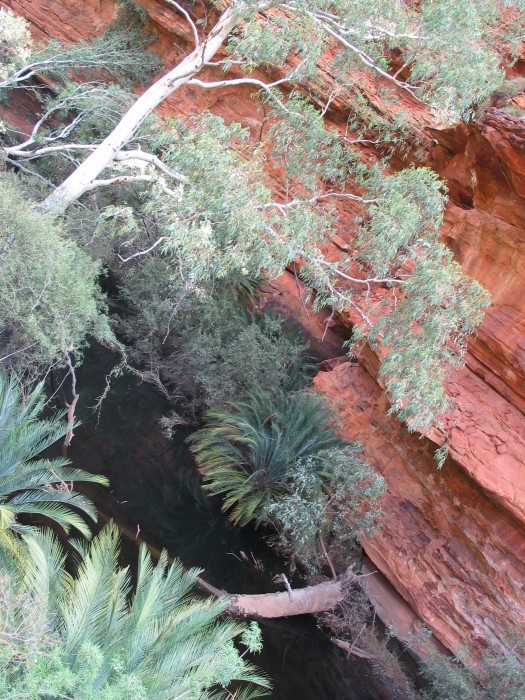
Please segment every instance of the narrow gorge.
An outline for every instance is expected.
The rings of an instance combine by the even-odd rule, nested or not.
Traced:
[[[447,391],[454,400],[454,408],[444,417],[442,429],[430,429],[425,436],[409,432],[395,416],[388,416],[389,403],[377,379],[378,359],[367,347],[352,361],[341,348],[358,319],[355,312],[312,314],[297,296],[298,283],[291,271],[272,283],[264,300],[299,320],[325,359],[314,385],[330,400],[341,434],[350,441],[360,440],[366,457],[387,480],[388,490],[382,501],[383,517],[381,529],[363,542],[369,576],[368,591],[379,615],[402,641],[417,637],[423,625],[431,631],[433,642],[457,654],[468,645],[477,656],[489,645],[511,654],[512,640],[525,634],[525,270],[525,116],[525,94],[505,98],[500,106],[482,105],[474,122],[439,128],[433,116],[403,91],[399,93],[399,109],[408,112],[417,138],[406,153],[393,155],[391,168],[412,163],[430,166],[446,182],[449,192],[442,237],[462,267],[492,293],[492,304],[476,337],[470,338],[466,365],[447,379]],[[58,39],[65,42],[94,38],[111,22],[114,6],[109,0],[7,0],[0,3],[29,20],[35,40]],[[185,86],[159,108],[162,115],[188,115],[203,108],[248,128],[255,143],[266,126],[264,110],[250,99],[250,85],[219,91],[198,91]],[[162,0],[141,1],[157,34],[154,49],[168,67],[177,60],[192,40],[188,25]],[[328,123],[347,139],[348,97],[343,93],[331,94],[329,54],[321,62]],[[334,260],[353,244],[356,209],[348,199],[338,205],[339,224],[325,251]],[[359,85],[374,109],[381,115],[381,78],[365,78]],[[21,99],[10,120],[21,125],[32,123],[31,102]],[[268,164],[268,180],[277,193],[281,185],[278,163]],[[441,469],[437,467],[434,452],[445,444],[449,453]],[[363,144],[363,158],[372,163],[377,156],[371,144]],[[423,640],[414,647],[423,658],[430,648]],[[513,69],[516,79],[525,68],[519,61]]]

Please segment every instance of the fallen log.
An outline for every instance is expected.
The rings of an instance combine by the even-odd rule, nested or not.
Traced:
[[[318,584],[299,589],[289,589],[284,592],[261,594],[231,594],[215,587],[199,577],[196,583],[199,588],[206,593],[229,601],[226,612],[236,616],[264,619],[268,619],[324,612],[333,609],[344,599],[348,581],[355,575],[350,567],[339,579]],[[161,552],[149,543],[138,536],[140,531],[134,532],[124,524],[115,520],[122,535],[137,545],[144,542],[152,556],[158,560]],[[99,511],[99,520],[106,521],[111,520],[105,514]],[[174,561],[170,556],[169,561]]]
[[[296,615],[313,614],[330,610],[337,606],[345,598],[346,583],[346,575],[337,580],[326,582],[290,591],[262,594],[241,595],[243,594],[228,595],[231,600],[227,610],[235,616],[258,618],[264,619],[286,617]]]

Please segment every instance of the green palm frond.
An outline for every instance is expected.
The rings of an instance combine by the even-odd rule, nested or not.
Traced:
[[[83,517],[96,520],[96,512],[90,500],[72,490],[74,482],[82,481],[107,485],[107,478],[72,467],[67,459],[36,459],[37,455],[65,435],[67,425],[63,419],[64,412],[60,412],[45,420],[40,417],[45,403],[45,397],[42,383],[24,399],[15,380],[0,368],[0,530],[10,529],[22,533],[28,533],[28,526],[19,522],[19,516],[27,514],[44,515],[68,531],[72,526],[79,530],[86,538],[92,535]]]
[[[281,392],[270,395],[260,392],[249,394],[245,400],[232,402],[228,410],[211,410],[205,415],[206,426],[189,438],[198,465],[204,477],[205,488],[213,494],[223,494],[225,498],[223,508],[234,523],[244,525],[253,520],[257,525],[265,519],[270,505],[280,495],[287,492],[290,471],[299,459],[340,444],[333,427],[327,406],[321,399],[309,393],[288,394]]]
[[[45,609],[46,617],[55,616],[64,597],[70,591],[72,578],[64,569],[65,553],[50,530],[33,528],[23,539],[27,554],[24,570],[24,577],[26,586]]]
[[[179,697],[189,700],[226,700],[231,683],[236,682],[236,696],[247,699],[261,696],[269,686],[268,680],[242,658],[233,641],[242,636],[246,626],[236,621],[222,619],[226,602],[195,598],[192,591],[198,574],[197,570],[185,571],[178,560],[169,566],[166,552],[155,566],[144,546],[140,550],[136,589],[132,594],[128,570],[118,567],[119,546],[117,529],[110,524],[86,548],[86,556],[74,578],[64,572],[64,553],[51,532],[34,531],[27,536],[25,546],[27,563],[24,576],[16,574],[14,580],[25,606],[22,615],[14,615],[22,632],[31,630],[32,621],[26,610],[38,611],[38,634],[30,658],[21,656],[16,648],[7,666],[0,657],[0,673],[5,670],[9,690],[22,690],[26,693],[5,693],[9,697],[40,697],[41,686],[53,697],[74,697],[141,698],[145,700],[172,700]],[[29,694],[24,680],[40,657],[42,662],[37,671],[40,685]],[[6,558],[0,552],[0,579],[4,578]]]
[[[57,484],[69,486],[73,483],[82,481],[104,485],[108,484],[107,478],[101,475],[92,474],[84,470],[70,466],[69,460],[61,458],[50,460],[44,459],[21,463],[14,471],[0,479],[0,497],[10,493],[28,488],[34,488]]]
[[[16,569],[22,571],[25,567],[25,552],[23,542],[15,534],[12,530],[0,527],[0,570],[9,571]]]
[[[118,533],[115,527],[104,529],[91,545],[88,555],[81,564],[75,581],[71,598],[64,606],[62,611],[64,627],[64,647],[67,657],[71,660],[76,656],[83,643],[88,641],[104,649],[109,629],[115,616],[119,617],[126,604],[126,597],[129,591],[129,577],[126,569],[117,574],[118,548]]]
[[[68,534],[72,526],[81,532],[83,536],[89,539],[91,535],[90,529],[85,521],[73,508],[77,508],[92,519],[96,521],[96,513],[89,500],[82,495],[77,493],[50,491],[27,491],[20,494],[1,506],[5,509],[11,509],[15,517],[22,514],[41,515],[60,525]],[[14,531],[24,533],[31,530],[31,526],[25,525],[15,519],[10,527]]]

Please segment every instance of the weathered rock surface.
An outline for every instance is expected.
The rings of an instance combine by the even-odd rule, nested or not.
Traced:
[[[327,363],[316,384],[333,400],[344,434],[350,439],[360,438],[367,456],[388,479],[389,489],[384,501],[385,523],[377,536],[364,544],[369,557],[443,644],[454,651],[469,643],[479,652],[489,640],[505,648],[508,632],[525,633],[525,415],[525,229],[525,123],[520,118],[492,108],[475,125],[431,130],[429,115],[418,112],[425,161],[445,178],[451,194],[442,236],[466,270],[491,290],[494,302],[479,333],[470,345],[466,368],[451,378],[447,386],[457,406],[445,419],[445,433],[435,432],[420,440],[387,414],[388,402],[374,378],[375,358],[365,352],[359,363]],[[12,0],[4,4],[31,20],[36,38],[56,37],[67,41],[94,37],[110,21],[114,5],[108,0]],[[205,108],[242,122],[256,137],[262,126],[262,115],[248,98],[251,88],[200,92],[185,87],[163,106],[163,111],[185,114]],[[144,3],[160,34],[155,48],[168,64],[176,60],[189,36],[182,20],[161,0],[148,0]],[[355,210],[348,204],[341,206],[341,227],[332,241],[334,256],[350,245]],[[334,357],[341,353],[334,331],[349,337],[352,315],[343,314],[329,323],[330,353]],[[320,341],[329,319],[313,319],[296,305],[297,316]],[[337,97],[328,113],[333,125],[344,124],[344,95]],[[287,275],[273,293],[285,305],[296,283]],[[432,452],[446,440],[451,454],[439,472]],[[373,100],[379,86],[371,81],[368,90]],[[389,620],[396,626],[396,610],[388,610]],[[324,77],[329,85],[329,65],[323,64]],[[271,173],[278,190],[278,170]]]
[[[408,433],[400,423],[387,416],[388,402],[372,377],[358,365],[347,363],[319,375],[316,380],[317,387],[334,400],[344,436],[362,442],[365,454],[387,478],[388,490],[383,502],[383,525],[374,537],[365,541],[365,549],[374,564],[387,578],[433,632],[448,648],[458,649],[467,641],[479,650],[489,640],[505,646],[504,636],[512,631],[518,632],[525,630],[525,611],[522,604],[525,587],[525,539],[522,526],[505,507],[505,498],[499,493],[500,506],[478,484],[476,468],[481,465],[488,473],[492,451],[497,451],[481,426],[474,423],[451,439],[453,457],[447,460],[441,471],[437,470],[433,457],[435,446],[431,441]],[[464,376],[462,388],[469,389],[476,385],[476,378]],[[487,466],[472,455],[479,450],[489,461]],[[474,478],[463,468],[470,465]],[[394,628],[397,616],[391,612]],[[494,478],[494,489],[500,488]]]

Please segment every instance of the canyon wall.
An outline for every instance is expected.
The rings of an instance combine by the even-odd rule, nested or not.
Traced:
[[[361,440],[365,454],[388,481],[382,529],[363,544],[374,568],[382,573],[402,598],[384,614],[394,627],[406,618],[407,604],[447,648],[457,652],[467,643],[478,653],[490,642],[508,650],[512,634],[525,634],[525,415],[525,274],[525,120],[491,108],[474,125],[440,129],[432,125],[431,117],[414,104],[406,103],[418,125],[420,141],[417,156],[443,176],[451,192],[442,236],[464,268],[493,293],[493,304],[477,337],[470,342],[466,366],[448,380],[448,391],[455,399],[455,408],[444,418],[444,430],[434,431],[420,439],[388,414],[388,401],[375,379],[376,359],[364,352],[358,363],[349,361],[327,362],[315,385],[331,399],[345,437]],[[113,4],[107,0],[14,0],[2,3],[31,20],[36,39],[55,37],[67,41],[96,36],[112,18]],[[251,88],[198,92],[186,87],[171,98],[161,109],[172,114],[187,114],[206,108],[247,125],[255,139],[263,126],[262,114],[249,98]],[[149,0],[144,4],[159,33],[155,48],[168,64],[175,62],[191,37],[181,18],[162,0]],[[294,306],[318,344],[326,331],[323,319],[307,317],[295,295],[295,279],[285,276],[272,287],[273,298]],[[338,335],[349,336],[353,320],[350,313],[326,320],[330,329],[324,341],[325,355],[341,355]],[[341,224],[331,244],[334,256],[350,245],[355,211],[348,203],[340,206]],[[345,125],[345,95],[338,95],[326,116],[334,127]],[[446,441],[450,455],[439,471],[432,453]],[[370,80],[366,90],[373,101],[381,86]],[[329,60],[327,56],[324,79],[329,87]],[[275,185],[279,189],[279,171],[272,171]]]
[[[427,130],[433,139],[426,160],[448,183],[450,194],[442,236],[466,271],[477,279],[492,293],[493,303],[476,338],[471,339],[465,367],[448,379],[447,390],[455,400],[455,408],[444,417],[444,431],[430,431],[427,437],[409,434],[399,422],[387,415],[389,404],[374,378],[375,358],[365,352],[359,365],[346,363],[318,375],[316,385],[335,401],[343,433],[350,439],[360,439],[366,456],[387,477],[388,491],[383,504],[385,514],[383,525],[375,537],[365,542],[365,549],[376,568],[380,570],[443,644],[454,651],[468,643],[478,653],[490,642],[498,648],[508,648],[514,635],[525,634],[525,422],[524,409],[525,335],[525,122],[517,117],[492,108],[475,125]],[[450,455],[439,471],[432,453],[446,441]]]

